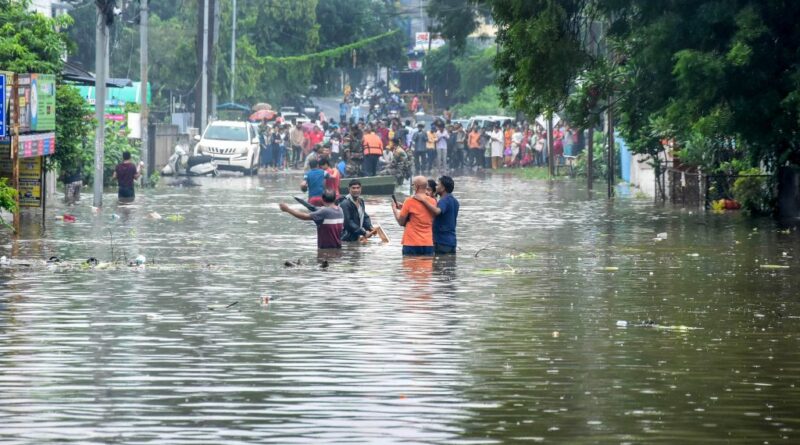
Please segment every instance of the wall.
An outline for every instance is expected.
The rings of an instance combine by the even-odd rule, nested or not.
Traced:
[[[166,124],[156,124],[151,126],[150,138],[151,144],[151,158],[153,163],[150,167],[150,171],[160,171],[163,166],[165,166],[169,158],[172,154],[175,146],[181,136],[178,126]]]

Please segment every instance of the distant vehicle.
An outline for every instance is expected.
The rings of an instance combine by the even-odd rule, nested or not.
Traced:
[[[285,123],[290,123],[295,126],[298,123],[303,123],[310,122],[310,119],[304,114],[297,112],[294,107],[281,107],[280,113]]]
[[[484,116],[475,116],[469,119],[469,123],[467,128],[472,128],[473,125],[477,124],[481,128],[485,128],[489,124],[493,124],[497,123],[502,124],[507,121],[511,121],[513,122],[515,118],[506,116],[490,115]]]
[[[194,136],[198,142],[194,151],[194,155],[206,155],[211,156],[220,170],[229,170],[240,171],[247,175],[256,173],[259,165],[259,139],[255,125],[247,122],[231,121],[214,121],[207,126],[202,136]]]
[[[451,122],[453,125],[458,124],[460,124],[463,128],[468,129],[469,127],[470,119],[452,119]]]
[[[302,95],[298,95],[290,98],[284,103],[284,107],[281,108],[292,107],[297,111],[312,117],[315,121],[319,117],[320,109],[318,105],[314,104],[312,100],[306,96]]]

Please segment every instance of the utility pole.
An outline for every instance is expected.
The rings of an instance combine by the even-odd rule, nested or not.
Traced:
[[[105,13],[97,1],[96,10],[96,19],[95,90],[95,103],[97,126],[95,138],[94,180],[93,186],[94,196],[93,203],[94,207],[102,207],[102,200],[104,176],[105,106],[106,95],[108,32]]]
[[[147,99],[148,81],[148,0],[140,0],[140,67],[141,71],[140,78],[141,83],[140,88],[141,108],[140,113],[141,140],[141,160],[144,164],[143,173],[143,183],[147,185],[149,178],[149,137],[148,116],[149,112]]]
[[[549,175],[552,179],[555,175],[555,165],[553,157],[554,150],[553,131],[553,115],[552,111],[548,111],[547,116],[547,150]]]
[[[613,115],[612,106],[609,106],[607,110],[607,120],[608,142],[608,151],[607,155],[608,167],[608,176],[607,180],[608,194],[609,199],[614,196],[614,188],[613,190],[615,176],[614,135]],[[608,102],[612,102],[610,98]]]
[[[592,123],[587,131],[588,135],[587,136],[586,146],[587,152],[587,185],[589,190],[593,190],[593,165],[594,163],[593,158],[594,142],[593,144],[594,134],[594,126]]]
[[[201,93],[199,130],[201,134],[205,130],[208,114],[208,58],[209,21],[209,0],[204,0],[203,23],[202,53],[201,76]]]
[[[234,103],[235,90],[236,70],[235,60],[236,48],[236,37],[237,15],[237,0],[233,0],[232,21],[232,28],[231,51],[231,73],[230,96],[230,102]]]

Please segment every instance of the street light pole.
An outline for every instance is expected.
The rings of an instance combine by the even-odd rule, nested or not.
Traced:
[[[230,102],[233,104],[234,100],[236,73],[235,57],[236,51],[236,37],[237,15],[237,0],[233,0],[232,23],[231,55],[231,73],[230,96]]]
[[[102,202],[104,171],[105,113],[106,80],[108,28],[106,24],[106,17],[98,2],[96,9],[96,23],[95,86],[95,103],[97,126],[95,137],[95,149],[93,191],[94,195],[93,203],[94,207],[102,207]]]
[[[143,171],[143,183],[147,185],[149,177],[149,142],[148,119],[149,110],[147,101],[148,69],[148,0],[140,0],[140,68],[141,72],[140,77],[140,94],[141,102],[140,119],[141,141],[141,160],[144,164]]]

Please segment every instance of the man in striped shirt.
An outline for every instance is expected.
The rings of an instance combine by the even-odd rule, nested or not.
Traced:
[[[317,229],[317,245],[319,249],[336,249],[341,248],[341,235],[343,228],[344,217],[341,208],[335,204],[336,197],[333,191],[327,189],[322,196],[323,206],[310,213],[302,212],[291,208],[285,203],[280,203],[280,209],[301,220],[309,220],[315,222]]]

